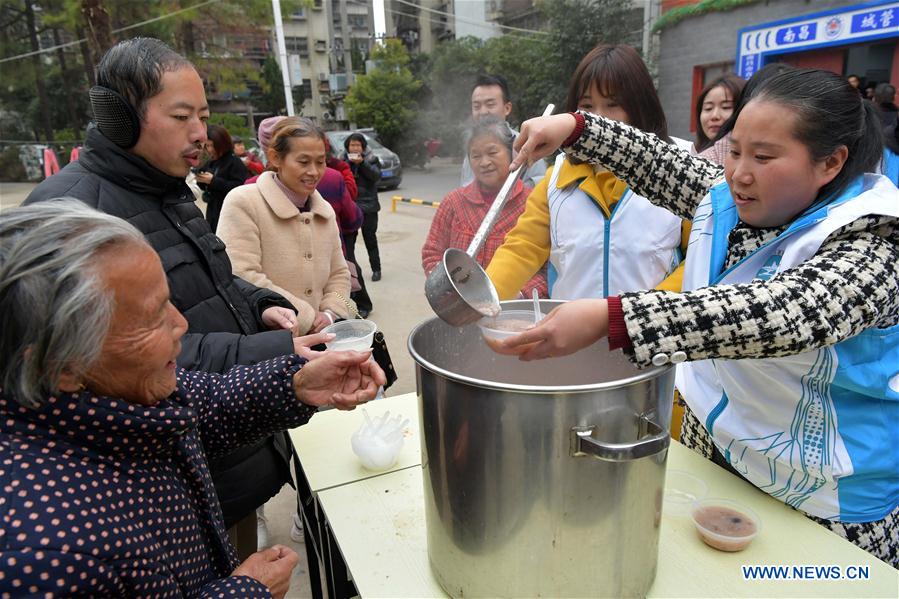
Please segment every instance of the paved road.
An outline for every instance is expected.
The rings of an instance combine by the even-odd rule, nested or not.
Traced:
[[[420,249],[426,237],[435,209],[430,207],[404,203],[398,204],[396,213],[391,212],[391,196],[398,195],[440,202],[446,193],[458,185],[460,164],[438,159],[426,172],[419,169],[407,170],[400,189],[380,193],[382,208],[380,213],[378,234],[382,265],[383,280],[376,282],[370,282],[371,270],[360,234],[357,244],[356,255],[365,272],[368,289],[374,305],[370,318],[376,322],[384,333],[400,378],[388,394],[393,395],[415,390],[414,364],[406,348],[407,338],[414,326],[433,315],[423,293],[424,277],[420,264]],[[1,183],[0,188],[0,210],[19,205],[35,185],[28,183]]]
[[[36,184],[28,183],[0,183],[0,211],[7,208],[18,206],[27,196]]]
[[[414,364],[406,348],[408,335],[417,324],[434,316],[424,295],[424,276],[421,266],[421,248],[427,235],[435,208],[398,202],[396,213],[390,212],[390,199],[394,194],[439,202],[450,190],[458,186],[461,165],[439,160],[426,172],[419,170],[410,170],[405,173],[402,186],[398,190],[380,193],[382,209],[380,214],[378,235],[382,264],[383,280],[374,283],[367,280],[367,286],[375,307],[370,316],[383,329],[399,378],[389,392],[390,396],[415,390]],[[356,255],[368,277],[371,271],[367,261],[367,255],[360,235],[357,242]]]

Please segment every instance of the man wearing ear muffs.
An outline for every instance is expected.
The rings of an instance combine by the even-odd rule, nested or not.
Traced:
[[[97,209],[124,219],[139,229],[159,255],[168,279],[172,303],[184,314],[190,327],[183,339],[177,366],[189,369],[222,372],[237,364],[251,364],[290,353],[307,355],[308,347],[320,339],[294,338],[290,329],[297,323],[291,303],[275,292],[257,287],[233,275],[223,242],[211,231],[184,180],[190,169],[199,165],[209,113],[202,80],[191,63],[157,39],[137,38],[118,43],[105,54],[97,68],[97,85],[89,92],[96,123],[90,124],[80,159],[38,185],[26,200],[26,204],[63,196],[74,197]],[[241,560],[257,550],[255,509],[277,493],[286,481],[292,483],[289,467],[292,448],[288,437],[283,432],[209,464],[227,525]]]

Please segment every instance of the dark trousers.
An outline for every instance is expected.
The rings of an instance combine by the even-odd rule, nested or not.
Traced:
[[[363,239],[367,250],[371,267],[373,271],[381,271],[381,265],[376,234],[378,223],[378,212],[365,212],[362,228]]]
[[[358,230],[351,233],[340,233],[344,243],[344,253],[346,260],[355,264],[356,264],[355,249],[356,241],[358,237]]]
[[[358,236],[357,232],[342,234],[344,242],[346,260],[351,263],[356,267],[358,278],[361,289],[351,293],[351,298],[356,305],[358,310],[371,312],[373,308],[372,300],[367,292],[364,279],[363,272],[355,257],[355,244]]]

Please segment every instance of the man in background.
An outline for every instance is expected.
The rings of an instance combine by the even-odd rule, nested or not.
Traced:
[[[476,122],[488,116],[494,116],[508,123],[508,117],[511,113],[513,106],[505,78],[499,75],[479,75],[472,90],[471,97],[471,113],[472,121]],[[546,172],[546,163],[542,159],[531,166],[524,175],[523,180],[526,185],[533,187],[542,179]],[[475,179],[467,154],[463,161],[461,177],[461,186],[467,185]],[[510,127],[514,137],[518,136],[518,132]]]

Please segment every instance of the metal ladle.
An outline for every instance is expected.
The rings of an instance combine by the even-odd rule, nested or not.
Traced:
[[[476,258],[515,184],[526,172],[526,164],[523,164],[509,174],[466,251],[454,248],[450,248],[445,251],[441,264],[432,271],[426,280],[425,293],[430,305],[439,318],[454,326],[462,326],[476,321],[486,316],[496,316],[501,310],[496,290],[483,268],[477,263]],[[549,103],[542,116],[551,116],[555,106]]]

